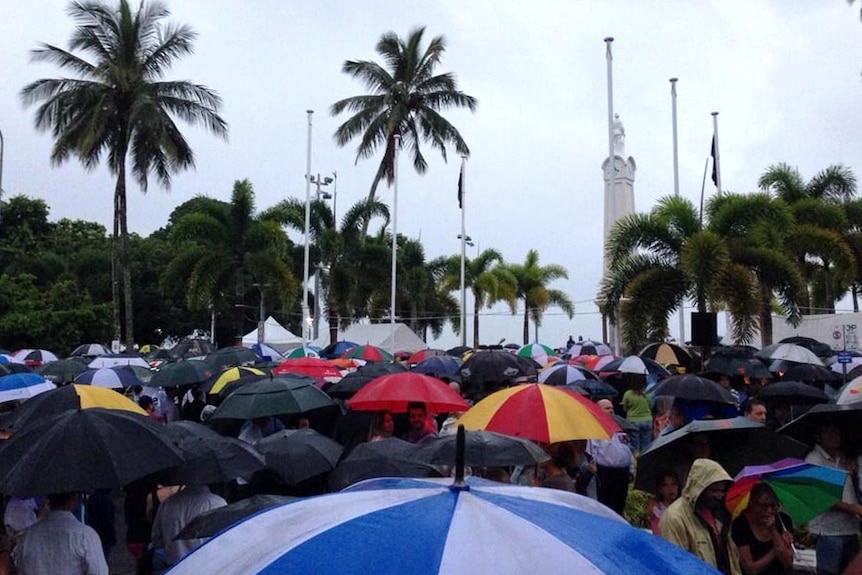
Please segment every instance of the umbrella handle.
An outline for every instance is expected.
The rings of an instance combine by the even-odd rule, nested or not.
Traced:
[[[789,532],[781,517],[781,513],[776,513],[777,518],[779,523],[784,531],[785,532]],[[791,542],[790,546],[793,553],[794,561],[799,559],[798,551],[793,542]]]

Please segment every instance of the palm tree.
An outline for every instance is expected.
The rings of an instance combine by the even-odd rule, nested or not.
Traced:
[[[58,165],[75,155],[87,169],[95,169],[105,154],[109,171],[115,175],[112,274],[115,337],[120,338],[120,273],[122,277],[126,347],[131,349],[134,339],[132,290],[127,222],[126,185],[127,162],[131,160],[131,171],[144,192],[151,172],[164,187],[169,187],[172,172],[195,166],[192,150],[174,122],[178,118],[193,124],[202,124],[216,135],[227,136],[226,122],[217,114],[222,101],[212,90],[186,81],[161,81],[167,71],[180,58],[191,53],[196,35],[189,27],[162,23],[170,12],[158,1],[142,2],[137,12],[132,12],[127,0],[120,0],[116,8],[94,1],[83,0],[69,4],[68,12],[77,25],[67,50],[46,43],[32,52],[33,60],[55,63],[77,77],[40,79],[24,87],[20,95],[27,106],[41,101],[34,118],[37,129],[51,131],[55,141],[50,158]],[[75,53],[93,56],[92,63]]]
[[[331,106],[331,114],[336,115],[346,111],[354,114],[336,129],[334,137],[341,148],[359,136],[356,161],[374,156],[379,149],[383,147],[383,155],[371,185],[368,197],[369,201],[374,200],[379,182],[384,179],[391,185],[394,175],[395,136],[400,135],[404,147],[410,152],[414,167],[419,174],[425,174],[427,163],[419,145],[424,142],[439,150],[445,161],[447,157],[446,144],[453,144],[458,155],[469,156],[469,148],[456,128],[439,113],[450,108],[465,108],[475,112],[477,100],[459,90],[453,73],[434,74],[446,48],[443,36],[433,38],[427,48],[423,48],[422,40],[425,28],[416,28],[404,40],[392,32],[384,33],[375,49],[385,62],[384,66],[372,61],[346,61],[342,68],[343,72],[362,81],[371,93],[342,99]]]
[[[473,310],[473,348],[479,347],[480,338],[480,318],[479,313],[482,308],[489,307],[498,302],[504,301],[509,304],[510,309],[516,309],[516,279],[509,268],[505,263],[500,252],[494,249],[485,249],[475,258],[465,258],[464,267],[464,288],[470,290],[473,296],[474,303]],[[452,291],[460,289],[461,255],[454,255],[446,258],[446,272],[443,278],[446,289]]]
[[[559,306],[571,319],[574,314],[574,306],[569,297],[560,290],[549,288],[548,284],[556,279],[568,279],[567,271],[562,266],[554,264],[539,266],[539,253],[535,250],[529,250],[523,264],[509,264],[509,270],[516,280],[516,300],[522,300],[525,306],[523,320],[523,342],[525,346],[529,341],[529,322],[531,318],[537,327],[541,325],[543,312],[553,305]]]
[[[244,332],[245,295],[248,287],[256,283],[261,299],[270,299],[270,306],[286,310],[295,300],[298,287],[290,265],[291,242],[282,229],[283,221],[271,214],[255,215],[254,192],[248,179],[235,182],[230,204],[208,198],[196,198],[191,210],[182,215],[171,227],[170,238],[177,250],[176,255],[167,265],[162,280],[166,290],[179,285],[184,286],[187,304],[191,310],[205,309],[215,303],[221,293],[234,293],[235,333],[240,340]]]

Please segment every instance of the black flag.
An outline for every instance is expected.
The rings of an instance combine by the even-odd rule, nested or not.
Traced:
[[[712,163],[712,170],[711,177],[714,185],[718,186],[718,177],[716,159],[716,151],[715,136],[713,136],[712,141],[711,151]]]
[[[459,209],[463,209],[463,192],[464,170],[464,166],[463,162],[460,170],[458,182],[458,191],[457,193]]]

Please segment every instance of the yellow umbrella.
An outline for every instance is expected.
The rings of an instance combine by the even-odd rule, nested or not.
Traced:
[[[538,442],[551,443],[579,439],[608,439],[620,429],[611,417],[591,401],[566,390],[542,384],[523,384],[498,391],[488,396],[475,405],[457,421],[468,430],[485,430],[533,440]]]
[[[243,377],[250,375],[257,375],[261,376],[266,374],[259,369],[248,367],[240,366],[230,368],[225,370],[213,377],[210,384],[204,386],[204,388],[209,387],[208,393],[212,395],[217,394],[229,384]]]

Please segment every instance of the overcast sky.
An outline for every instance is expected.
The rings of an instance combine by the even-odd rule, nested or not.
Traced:
[[[735,192],[754,192],[758,177],[771,163],[788,162],[807,178],[830,164],[843,163],[862,176],[862,102],[862,28],[858,7],[841,0],[790,3],[785,0],[638,1],[388,1],[171,0],[172,21],[191,25],[199,34],[195,52],[169,74],[169,79],[188,79],[215,89],[224,100],[223,116],[229,124],[229,141],[217,140],[199,128],[184,128],[196,153],[196,170],[177,175],[169,192],[152,183],[146,195],[129,182],[129,229],[144,236],[165,225],[173,208],[200,194],[228,201],[234,180],[249,177],[256,191],[258,210],[289,196],[305,197],[307,109],[314,109],[311,173],[338,174],[337,212],[366,197],[378,159],[355,162],[355,146],[337,149],[331,134],[344,118],[332,118],[327,109],[338,99],[363,93],[364,87],[340,72],[345,59],[375,59],[374,47],[382,33],[393,31],[403,36],[416,26],[426,26],[426,39],[443,34],[448,45],[439,71],[454,71],[461,89],[479,100],[478,112],[448,112],[473,153],[467,167],[467,230],[478,250],[495,247],[511,262],[522,262],[528,249],[538,249],[542,262],[566,266],[570,279],[556,283],[576,304],[576,317],[571,321],[554,308],[547,311],[538,339],[553,346],[562,345],[569,334],[600,338],[601,320],[593,303],[602,271],[603,187],[601,165],[608,152],[605,36],[613,36],[614,106],[626,127],[626,152],[636,160],[635,202],[637,211],[648,211],[660,197],[673,193],[670,77],[678,77],[679,166],[681,194],[697,203],[713,128],[710,113],[718,110],[723,188]],[[4,80],[0,86],[0,126],[6,143],[2,182],[5,197],[22,194],[47,201],[52,221],[63,217],[96,221],[111,229],[113,180],[104,168],[88,174],[75,160],[57,168],[50,165],[51,136],[33,129],[33,110],[22,107],[19,90],[34,79],[61,75],[53,65],[29,63],[29,51],[43,41],[66,47],[73,27],[63,0],[39,0],[31,2],[3,2],[0,8],[0,50]],[[404,160],[399,187],[398,232],[422,239],[428,259],[459,252],[460,216],[455,195],[460,161],[453,151],[448,163],[428,149],[429,172],[419,177]],[[483,343],[521,340],[521,319],[502,308],[489,311],[482,321]],[[379,189],[381,200],[391,202],[392,190]],[[449,333],[434,346],[457,343]]]

